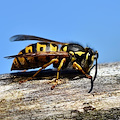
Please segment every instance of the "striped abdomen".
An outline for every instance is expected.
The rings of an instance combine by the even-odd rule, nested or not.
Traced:
[[[36,57],[30,56],[32,57],[17,57],[13,60],[13,64],[12,65],[11,70],[21,70],[28,69],[37,68],[42,66],[46,63],[48,63],[52,58],[53,60],[54,56],[48,57],[50,56],[43,56],[45,57],[38,56],[40,57]],[[32,44],[28,46],[24,49],[19,52],[18,54],[34,53],[44,52],[55,51],[55,52],[58,51],[58,45],[50,43],[45,43],[37,42],[39,43]]]

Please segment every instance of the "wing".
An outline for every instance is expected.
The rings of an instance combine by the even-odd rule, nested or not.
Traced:
[[[11,41],[19,41],[32,40],[42,41],[47,42],[51,42],[56,44],[60,44],[63,45],[67,43],[58,42],[53,40],[52,40],[40,37],[29,35],[15,35],[11,37],[10,40]]]
[[[58,56],[63,58],[66,57],[64,58],[68,57],[69,57],[69,56],[68,52],[60,51],[58,52],[45,52],[31,53],[22,54],[10,56],[4,57],[8,59],[9,59],[17,57],[37,57],[42,56],[40,57],[45,56],[53,56],[57,57]]]

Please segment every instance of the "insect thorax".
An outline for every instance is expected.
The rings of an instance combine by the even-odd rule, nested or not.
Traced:
[[[94,52],[91,50],[93,49],[87,48],[87,50],[81,46],[81,45],[73,43],[71,43],[69,44],[64,45],[61,47],[61,51],[64,51],[69,53],[70,57],[65,59],[67,60],[66,61],[64,65],[63,64],[63,68],[72,68],[73,62],[74,62],[76,61],[83,69],[87,74],[89,72],[92,65],[94,61],[94,54],[93,56]],[[87,55],[91,54],[90,55],[90,56]],[[90,54],[89,52],[90,50]],[[58,67],[57,65],[56,67]]]
[[[60,51],[64,51],[69,53],[69,57],[65,59],[67,60],[66,61],[63,66],[62,69],[69,68],[74,68],[72,66],[74,61],[80,62],[79,63],[81,66],[81,62],[85,55],[85,50],[81,45],[73,43],[68,43],[70,44],[66,44],[61,47]],[[54,64],[54,68],[55,66],[57,68],[59,64],[58,62],[58,64]]]

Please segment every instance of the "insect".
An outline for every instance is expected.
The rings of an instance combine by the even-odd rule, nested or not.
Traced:
[[[28,79],[20,81],[20,83],[25,82],[32,79],[43,69],[44,69],[50,65],[53,64],[53,67],[57,68],[57,76],[55,81],[57,83],[50,88],[53,89],[58,83],[59,75],[59,71],[62,69],[69,68],[73,68],[82,72],[87,78],[91,79],[91,87],[89,91],[89,93],[92,91],[93,87],[93,83],[96,77],[97,73],[97,66],[98,52],[88,47],[84,48],[84,47],[78,44],[74,43],[65,43],[59,42],[52,40],[40,37],[38,37],[30,35],[15,35],[10,38],[11,41],[19,41],[30,40],[34,40],[41,41],[34,44],[31,44],[26,47],[19,52],[18,55],[8,56],[5,58],[14,58],[12,65],[11,70],[25,70],[30,69],[37,68],[41,67],[33,76],[28,78]],[[90,74],[91,69],[94,67],[95,65],[95,74],[93,78],[92,77]],[[93,64],[95,59],[96,62],[94,66]],[[62,46],[59,48],[60,44]]]

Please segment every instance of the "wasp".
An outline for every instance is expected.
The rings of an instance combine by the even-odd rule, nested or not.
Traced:
[[[41,70],[46,68],[47,67],[52,64],[54,68],[57,68],[57,76],[55,81],[56,83],[55,85],[50,88],[53,89],[58,83],[59,75],[59,71],[62,69],[69,68],[73,68],[77,70],[82,72],[87,78],[91,79],[91,89],[90,87],[89,93],[92,91],[93,87],[93,83],[97,75],[97,66],[98,52],[88,47],[85,47],[85,49],[82,45],[74,43],[64,43],[48,39],[40,37],[29,35],[15,35],[10,38],[11,41],[18,41],[31,40],[35,40],[40,41],[34,44],[31,44],[26,47],[19,52],[18,55],[8,56],[5,58],[14,58],[12,65],[11,70],[25,70],[37,68],[41,67],[40,68],[33,76],[28,78],[28,79],[20,81],[20,83],[25,82],[34,78]],[[96,67],[95,70],[95,74],[93,78],[92,77],[90,74],[91,69],[95,66]],[[94,61],[96,61],[95,65],[93,65]]]

